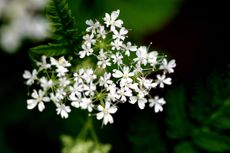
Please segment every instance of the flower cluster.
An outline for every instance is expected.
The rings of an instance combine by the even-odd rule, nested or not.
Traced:
[[[39,15],[41,10],[43,10],[46,5],[48,1],[49,0],[0,0],[0,20],[2,19],[3,23],[4,23],[0,29],[0,43],[4,50],[10,52],[14,52],[19,46],[21,42],[24,38],[29,38],[37,40],[40,40],[46,38],[48,34],[48,31],[49,27],[48,22],[43,16]]]
[[[32,99],[27,100],[27,108],[32,109],[38,106],[39,111],[43,111],[47,102],[53,102],[56,106],[57,114],[60,114],[62,118],[67,118],[72,108],[78,108],[87,110],[90,113],[95,113],[98,120],[103,120],[103,124],[113,123],[113,119],[112,114],[116,113],[118,109],[117,105],[119,104],[126,103],[137,104],[140,109],[144,109],[147,104],[150,107],[154,107],[155,113],[163,110],[162,106],[166,103],[164,99],[157,96],[152,97],[149,93],[151,89],[160,88],[171,84],[171,79],[166,75],[174,72],[175,65],[175,60],[167,61],[164,55],[162,55],[156,51],[149,51],[149,48],[145,46],[138,46],[134,45],[130,42],[126,42],[128,30],[122,26],[124,22],[118,18],[119,14],[119,10],[113,12],[110,14],[106,13],[102,25],[99,21],[87,20],[86,22],[87,26],[85,35],[83,37],[82,48],[78,53],[78,57],[73,57],[66,61],[65,57],[58,58],[42,56],[42,61],[37,63],[38,69],[34,69],[32,72],[26,71],[24,72],[23,77],[27,79],[26,84],[30,86],[34,84],[41,87],[38,91],[34,89],[31,95]],[[94,66],[90,65],[86,66],[79,64],[77,69],[71,64],[71,60],[75,60],[89,60],[96,61]],[[157,73],[155,78],[149,78],[149,74],[153,72]]]

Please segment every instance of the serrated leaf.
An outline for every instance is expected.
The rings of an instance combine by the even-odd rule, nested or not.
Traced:
[[[192,144],[189,142],[185,141],[177,145],[174,149],[174,153],[198,153],[194,148]]]
[[[207,131],[201,131],[193,135],[193,142],[198,146],[204,150],[208,151],[209,152],[225,152],[230,151],[230,137],[213,132],[205,130]]]
[[[50,44],[46,45],[41,45],[30,49],[30,54],[33,56],[41,55],[52,56],[57,56],[66,55],[68,52],[68,50],[64,47],[62,45],[56,44]]]
[[[53,34],[53,39],[55,40],[59,43],[65,45],[65,47],[69,49],[69,50],[76,51],[76,49],[74,48],[78,47],[79,43],[80,36],[78,36],[82,34],[78,34],[77,31],[75,20],[76,19],[72,16],[71,11],[69,8],[67,0],[50,0],[49,5],[47,9],[47,16],[51,23],[53,30],[54,36]]]

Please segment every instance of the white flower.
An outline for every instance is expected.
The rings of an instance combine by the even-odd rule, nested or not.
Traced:
[[[111,84],[114,82],[111,80],[110,81],[111,75],[111,73],[109,73],[105,72],[103,76],[100,77],[99,82],[99,86],[104,86],[106,88]]]
[[[100,67],[104,69],[105,68],[107,67],[105,66],[109,66],[112,64],[109,62],[110,60],[111,59],[107,58],[107,54],[102,50],[104,49],[101,49],[98,56],[97,57],[98,61],[99,60],[97,63],[98,67]]]
[[[140,97],[138,93],[138,96],[134,96],[130,97],[130,101],[128,101],[132,104],[136,103],[137,101],[138,103],[138,105],[140,109],[144,109],[145,105],[146,102],[147,104],[147,99],[141,96]]]
[[[122,42],[123,41],[121,41],[117,39],[111,42],[112,50],[116,50],[114,49],[119,50],[120,50],[122,45],[123,45]]]
[[[37,75],[38,73],[36,69],[35,68],[32,72],[31,74],[28,70],[26,70],[24,71],[23,76],[24,79],[27,79],[26,84],[26,85],[30,85],[28,86],[32,85],[37,78]]]
[[[65,76],[65,75],[69,70],[66,68],[62,66],[57,66],[56,72],[59,73],[57,75],[58,77],[62,77]]]
[[[121,78],[120,84],[125,84],[125,82],[129,82],[128,83],[132,82],[132,79],[130,77],[134,76],[134,73],[133,72],[129,72],[129,67],[128,66],[124,66],[122,71],[115,69],[114,70],[113,77],[116,78]]]
[[[176,68],[176,64],[174,59],[168,62],[167,61],[166,59],[163,59],[162,64],[160,67],[160,69],[166,71],[164,72],[173,73],[174,71],[175,66]]]
[[[35,90],[34,89],[32,94],[33,95],[31,95],[33,99],[28,99],[27,102],[27,109],[32,109],[38,105],[38,108],[41,113],[45,108],[44,102],[48,102],[50,101],[49,97],[46,97],[44,92],[41,90],[38,91],[38,92]]]
[[[100,26],[97,31],[97,37],[100,38],[105,39],[106,38],[106,34],[105,27],[104,26]]]
[[[128,30],[123,27],[122,27],[119,32],[117,30],[113,30],[113,34],[112,38],[115,39],[120,40],[124,40],[125,38],[125,36],[128,32]]]
[[[87,32],[91,32],[92,34],[96,33],[96,29],[100,26],[100,24],[97,20],[94,24],[93,20],[89,19],[91,20],[86,20],[86,23],[88,26],[86,30]]]
[[[82,98],[81,100],[80,107],[83,109],[88,109],[89,112],[92,112],[94,105],[92,104],[92,100],[89,98]]]
[[[110,115],[113,114],[117,111],[117,107],[113,106],[109,106],[111,105],[110,103],[106,101],[105,104],[104,108],[102,105],[100,105],[97,107],[100,112],[98,113],[97,114],[97,119],[99,120],[103,119],[103,124],[106,125],[108,124],[106,123],[111,123],[112,125],[113,121],[113,117]]]
[[[65,90],[63,89],[65,88],[58,88],[56,91],[56,98],[60,100],[63,100],[65,98],[66,94]]]
[[[117,95],[119,96],[121,101],[124,102],[128,101],[127,100],[127,97],[131,97],[132,95],[132,91],[130,89],[126,88],[122,88],[117,91]]]
[[[117,21],[118,15],[119,17],[120,10],[116,10],[118,11],[113,11],[110,16],[108,13],[106,13],[104,18],[103,18],[105,22],[106,26],[107,27],[111,26],[110,27],[111,32],[112,31],[115,30],[115,27],[121,28],[123,23],[123,21],[119,19]]]
[[[82,83],[84,82],[75,82],[74,85],[69,87],[69,88],[72,94],[73,93],[76,95],[82,94],[80,93],[84,91],[84,86],[86,86]]]
[[[82,77],[87,83],[89,83],[94,80],[96,79],[96,75],[94,73],[92,69],[86,69],[85,72]]]
[[[59,84],[61,87],[65,87],[69,85],[70,83],[70,79],[69,81],[66,77],[63,77],[59,78]]]
[[[83,50],[82,50],[79,52],[80,58],[84,58],[85,56],[89,56],[93,53],[93,49],[92,49],[90,44],[83,44],[82,47]]]
[[[72,112],[71,111],[70,107],[69,106],[65,106],[65,104],[62,104],[56,103],[56,107],[58,108],[56,108],[57,114],[58,116],[60,114],[62,118],[68,118],[68,113]]]
[[[152,80],[153,81],[152,79],[148,79],[144,77],[140,77],[142,78],[137,78],[139,82],[140,86],[146,87],[144,88],[150,90],[153,86]]]
[[[42,58],[42,62],[37,62],[37,66],[39,66],[39,70],[41,71],[41,70],[50,68],[51,66],[51,64],[47,63],[46,58],[47,60],[47,57],[43,55]]]
[[[82,100],[80,99],[82,98],[80,93],[79,95],[78,93],[77,97],[75,93],[71,93],[69,97],[69,100],[72,101],[71,104],[73,107],[78,108],[80,107],[80,104]]]
[[[94,44],[96,43],[96,39],[94,39],[94,35],[92,33],[91,35],[87,34],[84,36],[83,35],[83,39],[85,40],[84,44],[91,46],[89,45]]]
[[[66,72],[67,73],[69,70],[65,67],[69,67],[72,65],[66,60],[65,59],[63,56],[61,57],[57,60],[52,57],[50,58],[51,62],[51,66],[52,65],[56,66],[56,72],[58,73],[57,76],[60,77],[64,76]]]
[[[164,84],[171,85],[171,78],[166,78],[166,77],[163,73],[162,77],[161,75],[157,75],[157,79],[156,83],[159,84],[160,88],[164,88]]]
[[[84,86],[84,91],[86,92],[84,92],[86,96],[94,96],[96,88],[96,85],[94,83],[90,82],[89,84]]]
[[[123,56],[118,52],[115,53],[117,54],[112,54],[111,57],[113,59],[113,63],[119,65],[120,65],[124,62],[122,60]]]
[[[154,51],[153,51],[149,53],[148,54],[148,62],[151,66],[155,66],[158,62],[157,61],[158,52]]]
[[[42,77],[41,79],[40,77],[40,81],[39,79],[41,87],[45,90],[43,91],[45,91],[53,86],[53,81],[52,80],[48,80],[44,77]]]
[[[127,45],[123,44],[123,46],[121,47],[123,47],[125,51],[125,55],[130,56],[130,51],[134,52],[137,51],[137,46],[132,46],[131,42],[128,42]]]
[[[152,98],[150,99],[149,100],[149,104],[150,102],[149,107],[154,107],[154,109],[156,113],[160,111],[160,112],[164,110],[163,109],[162,105],[163,105],[167,102],[162,98],[157,97],[159,96],[155,96],[153,100]]]
[[[80,69],[79,71],[74,73],[73,75],[74,77],[74,81],[77,83],[83,83],[83,78],[82,77],[84,73],[84,69]]]
[[[52,57],[50,58],[51,64],[52,65],[59,67],[59,66],[64,67],[69,67],[72,65],[66,60],[65,59],[63,56],[61,57],[57,60]]]
[[[50,100],[54,102],[55,103],[56,103],[60,102],[61,98],[60,100],[54,93],[50,93]]]
[[[115,84],[114,83],[112,84],[107,87],[107,91],[109,91],[108,95],[107,96],[106,101],[113,101],[113,102],[120,98],[120,97],[117,93],[117,88]]]
[[[146,65],[148,60],[148,58],[147,47],[145,46],[141,46],[141,48],[140,46],[136,52],[137,58],[134,59],[134,61],[136,61],[141,64]]]

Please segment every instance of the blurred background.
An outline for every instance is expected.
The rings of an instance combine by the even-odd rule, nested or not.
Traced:
[[[101,128],[101,121],[93,120],[100,143],[110,144],[112,153],[224,153],[230,153],[230,72],[227,42],[227,23],[228,18],[226,4],[218,2],[191,0],[119,0],[115,1],[99,0],[68,0],[73,14],[76,18],[79,31],[84,31],[86,19],[103,17],[104,13],[119,9],[121,10],[120,18],[124,21],[125,27],[130,30],[129,39],[140,45],[148,45],[152,42],[151,48],[168,54],[170,58],[176,59],[177,65],[173,79],[172,87],[167,87],[161,95],[168,101],[162,113],[155,114],[152,109],[139,110],[137,106],[123,104],[114,117],[115,123]],[[0,153],[60,153],[63,147],[61,140],[61,135],[77,136],[84,125],[87,115],[83,111],[73,110],[69,118],[65,120],[56,115],[55,109],[48,108],[42,114],[35,110],[30,111],[26,109],[27,88],[23,83],[22,74],[25,69],[32,69],[28,54],[28,48],[47,43],[48,29],[47,22],[43,13],[45,1],[34,0],[34,4],[15,4],[10,9],[8,0],[0,0],[0,63],[1,67],[0,84]],[[28,9],[20,16],[13,17],[8,15],[17,10]]]

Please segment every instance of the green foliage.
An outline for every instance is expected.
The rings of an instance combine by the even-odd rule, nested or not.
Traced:
[[[175,145],[174,150],[175,153],[187,153],[206,152],[221,153],[230,152],[230,138],[227,134],[230,129],[230,87],[230,80],[225,78],[230,78],[230,75],[218,71],[210,75],[208,79],[204,81],[203,80],[199,82],[192,92],[194,96],[191,96],[191,93],[187,94],[185,87],[180,87],[173,90],[168,94],[168,105],[166,117],[166,121],[168,126],[167,134],[170,138],[178,143]]]
[[[90,140],[75,139],[69,136],[65,135],[64,135],[60,137],[64,146],[62,150],[62,153],[107,153],[111,150],[111,146],[108,144],[104,144],[98,143],[97,145],[94,141]]]
[[[103,0],[97,1],[99,0],[93,0],[89,1],[85,0],[69,0],[70,4],[70,7],[75,11],[72,13],[78,17],[79,21],[83,23],[86,19],[93,18],[100,16],[106,12],[110,12],[114,10],[121,9],[121,17],[125,22],[125,26],[129,29],[133,29],[129,32],[133,34],[133,37],[138,36],[137,40],[141,40],[141,35],[145,34],[150,31],[154,32],[161,28],[171,20],[178,11],[181,5],[182,1],[180,0],[123,0],[117,0],[113,1]],[[80,29],[84,29],[84,25],[78,25]],[[78,15],[81,14],[81,16]]]
[[[79,42],[81,37],[80,38],[80,34],[77,31],[75,20],[75,19],[71,14],[71,12],[68,6],[68,4],[67,0],[50,0],[46,11],[47,15],[52,27],[52,36],[51,34],[52,43],[47,44],[49,45],[44,45],[36,47],[30,49],[30,57],[34,58],[38,57],[42,55],[51,56],[72,55],[75,53],[80,44]]]
[[[133,149],[132,152],[135,153],[141,153],[144,149],[144,153],[162,153],[166,152],[166,147],[159,132],[160,130],[160,129],[157,125],[158,123],[154,120],[149,117],[149,115],[142,115],[138,117],[135,120],[130,123],[130,131],[128,136],[129,140],[133,145]]]

